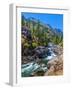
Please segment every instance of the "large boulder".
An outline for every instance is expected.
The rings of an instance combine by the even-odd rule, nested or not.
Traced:
[[[40,46],[38,46],[38,47],[34,49],[34,53],[37,57],[42,58],[43,58],[47,57],[48,49],[48,47]]]
[[[35,60],[33,56],[22,56],[22,64],[26,64]]]
[[[63,55],[62,54],[54,58],[47,63],[48,69],[46,73],[45,72],[45,76],[50,75],[63,75]]]
[[[63,52],[63,48],[61,46],[57,45],[56,44],[53,48],[53,53],[54,51],[57,55],[61,55]]]

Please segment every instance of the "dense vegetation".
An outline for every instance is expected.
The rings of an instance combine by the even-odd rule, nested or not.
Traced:
[[[26,19],[23,15],[22,18],[22,23],[21,21],[22,29],[22,33],[21,31],[22,35],[22,45],[25,47],[30,48],[34,48],[38,46],[47,46],[49,41],[50,42],[51,42],[55,44],[58,44],[62,46],[63,44],[63,36],[61,31],[57,29],[53,29],[49,24],[47,25],[44,24],[38,20],[34,19],[36,18],[32,18]]]

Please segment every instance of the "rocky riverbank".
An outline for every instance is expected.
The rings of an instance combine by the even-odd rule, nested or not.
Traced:
[[[63,55],[62,54],[54,58],[47,63],[48,69],[44,75],[46,76],[57,75],[63,75]]]
[[[59,47],[61,46],[50,44],[52,45],[48,45],[48,47],[40,46],[31,51],[33,54],[31,55],[27,55],[27,57],[24,53],[24,56],[22,58],[22,76],[27,76],[25,77],[30,76],[44,76],[59,75],[63,75],[63,54],[62,47]],[[31,53],[27,51],[27,50],[24,52],[26,52]]]

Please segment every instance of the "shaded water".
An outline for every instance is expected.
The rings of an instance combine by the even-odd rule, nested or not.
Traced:
[[[47,67],[47,62],[56,56],[55,53],[50,49],[52,48],[47,48],[49,49],[48,56],[42,59],[42,60],[44,64],[40,64],[42,65],[36,63],[35,61],[31,62],[32,63],[23,64],[21,65],[21,69],[22,77],[28,77],[32,75],[34,73],[32,72],[43,71],[45,72],[48,68]]]

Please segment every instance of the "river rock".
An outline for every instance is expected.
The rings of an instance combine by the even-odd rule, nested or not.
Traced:
[[[54,45],[54,47],[52,49],[53,52],[57,54],[55,55],[61,55],[63,52],[63,48],[62,47],[58,45]]]
[[[40,46],[38,46],[38,47],[34,49],[34,52],[36,56],[40,58],[44,58],[47,57],[48,49],[48,47]]]
[[[23,56],[28,56],[28,55],[32,56],[33,54],[33,53],[32,49],[28,48],[22,48],[22,52]]]
[[[48,69],[46,73],[45,72],[45,76],[52,75],[63,75],[63,55],[62,54],[54,58],[47,63]]]
[[[22,56],[22,64],[26,64],[35,60],[36,59],[32,56]]]

